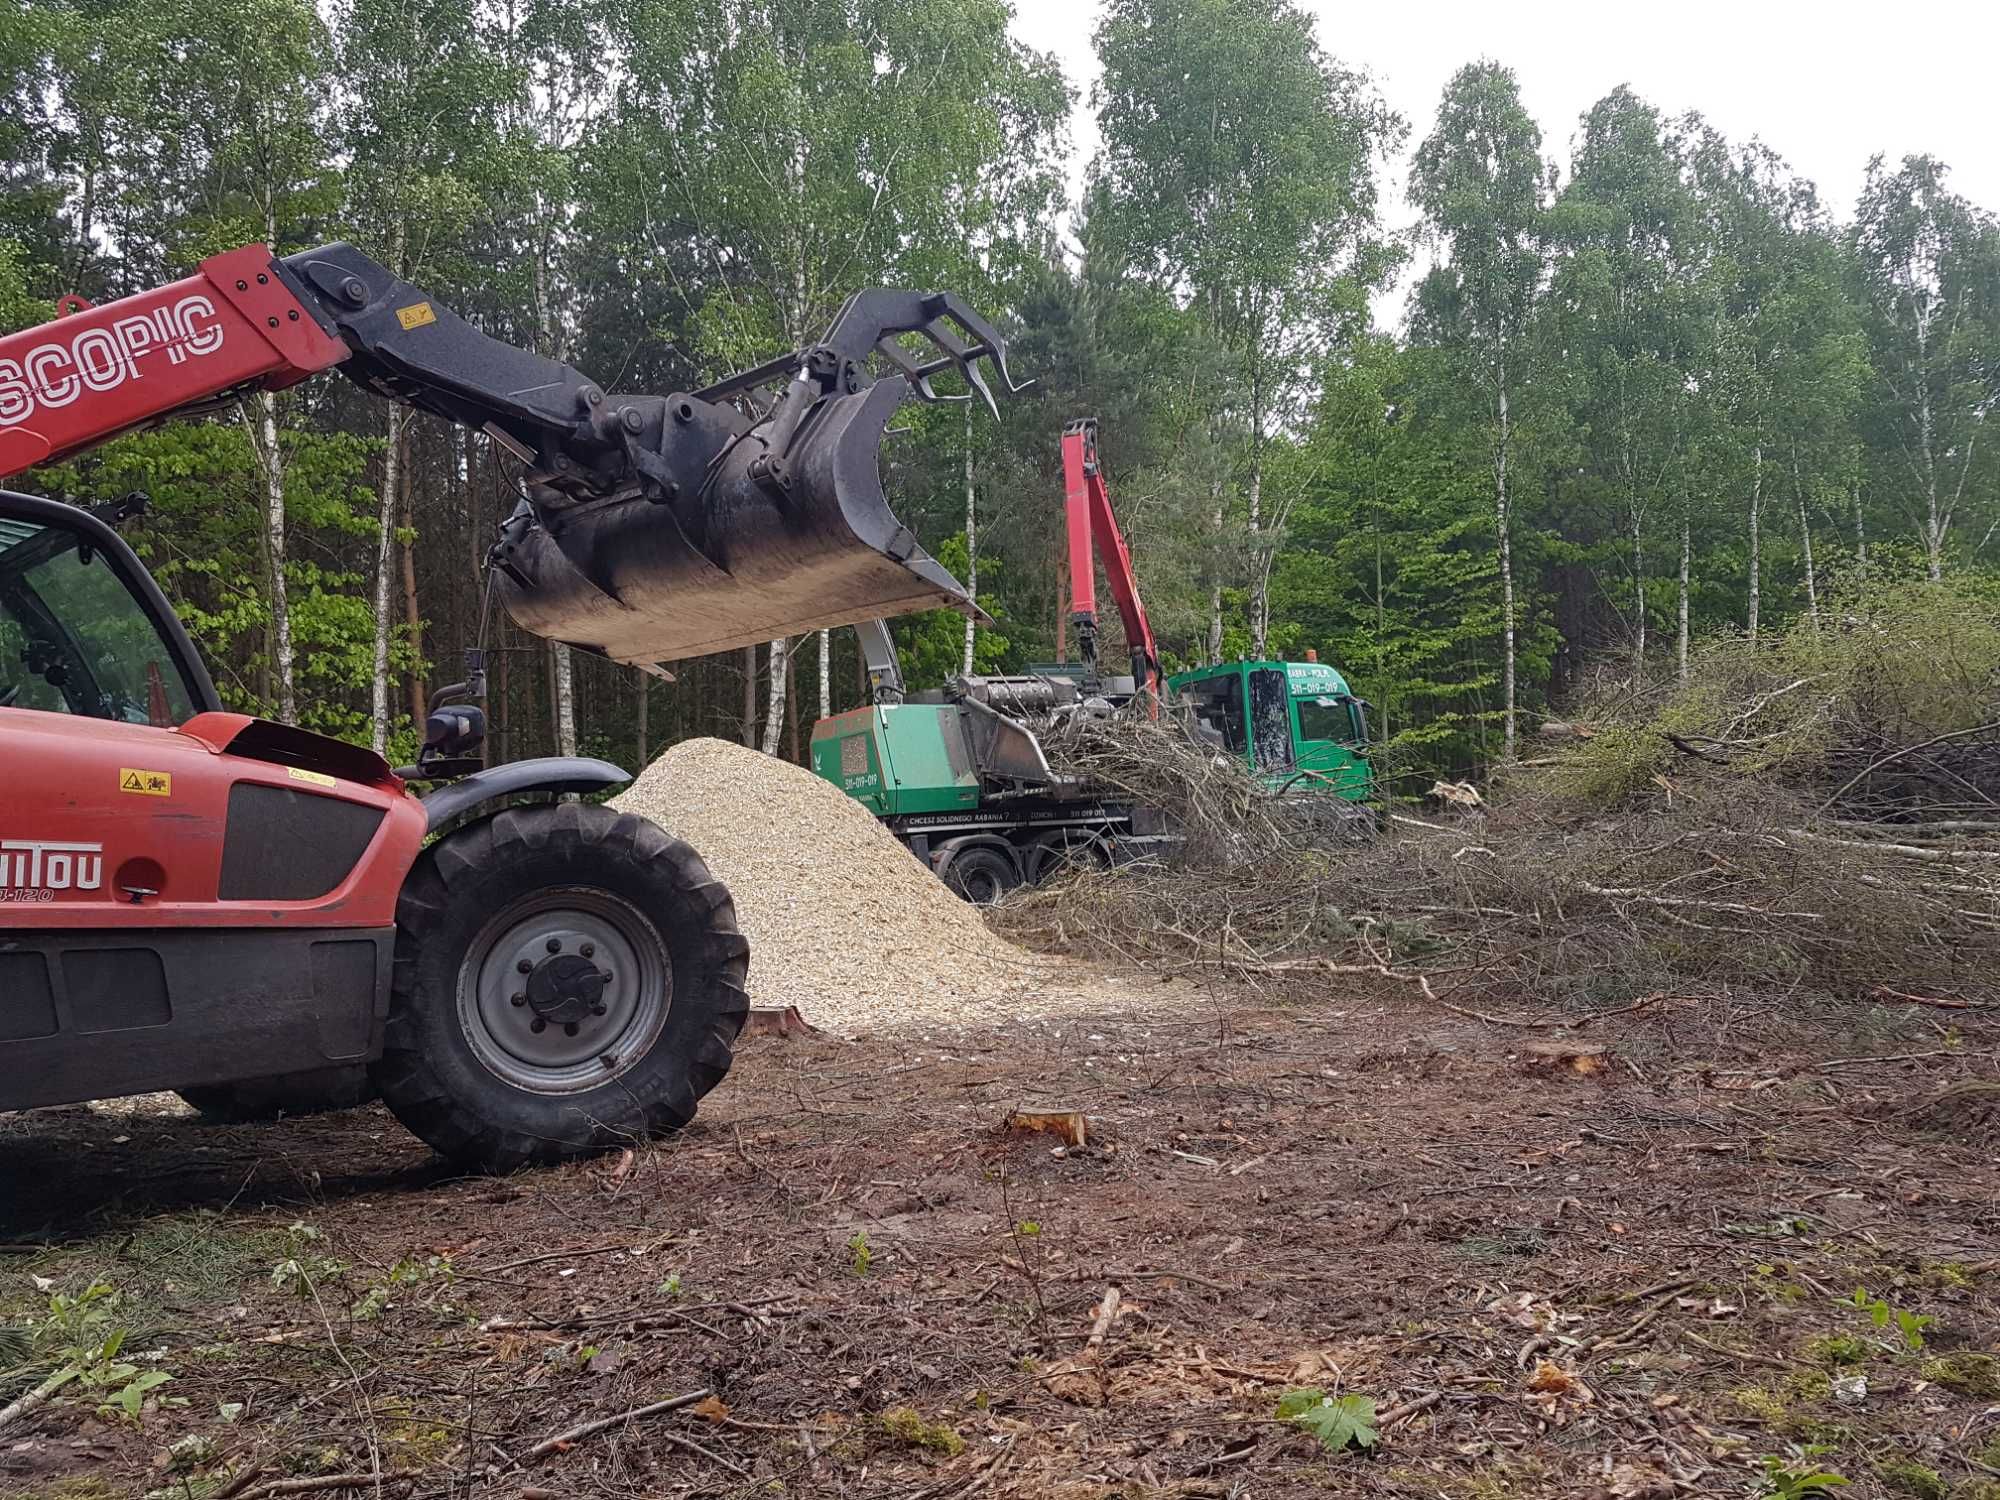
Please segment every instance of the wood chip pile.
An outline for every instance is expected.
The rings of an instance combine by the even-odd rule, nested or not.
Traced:
[[[645,816],[693,846],[734,895],[740,927],[751,943],[749,986],[753,1006],[796,1006],[813,1025],[846,1034],[943,1021],[978,1026],[1025,1013],[1075,1008],[1080,996],[1051,993],[1080,978],[1073,964],[1060,971],[991,934],[977,910],[953,895],[856,801],[805,769],[729,742],[703,737],[667,749],[612,805]]]

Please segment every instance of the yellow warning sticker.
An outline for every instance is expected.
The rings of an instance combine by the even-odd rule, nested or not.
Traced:
[[[436,322],[436,316],[430,304],[426,301],[397,309],[397,317],[404,330],[412,330]]]
[[[336,778],[330,775],[294,767],[288,769],[288,774],[291,780],[329,788],[336,787]]]
[[[119,785],[122,792],[133,794],[166,797],[171,797],[171,774],[130,768],[121,768],[119,772]]]

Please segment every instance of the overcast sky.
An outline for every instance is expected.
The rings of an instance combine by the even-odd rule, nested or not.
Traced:
[[[1443,86],[1458,66],[1487,55],[1513,68],[1544,137],[1544,151],[1565,167],[1579,116],[1622,81],[1669,116],[1696,109],[1732,140],[1759,136],[1819,186],[1822,201],[1842,219],[1851,212],[1870,155],[1934,154],[1950,164],[1954,189],[1990,209],[2000,210],[2000,115],[1995,114],[1996,64],[2000,64],[2000,1],[1881,4],[1693,0],[1645,7],[1544,0],[1435,1],[1420,5],[1339,5],[1330,0],[1302,0],[1317,21],[1321,45],[1350,67],[1365,69],[1410,125],[1412,146],[1429,131]],[[1058,57],[1083,98],[1072,124],[1077,153],[1073,180],[1098,144],[1086,101],[1097,69],[1090,41],[1100,6],[1093,0],[1016,0],[1018,38]],[[1391,228],[1407,228],[1411,218],[1400,193],[1408,150],[1392,165],[1384,207]],[[1391,320],[1402,311],[1400,294],[1377,310]]]

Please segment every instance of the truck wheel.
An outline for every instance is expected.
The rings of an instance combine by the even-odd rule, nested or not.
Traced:
[[[977,906],[992,905],[1021,883],[1021,874],[1013,859],[1001,850],[983,844],[955,851],[943,874],[945,884],[963,899]]]
[[[1036,885],[1062,874],[1077,870],[1100,871],[1109,868],[1111,861],[1110,849],[1103,836],[1080,830],[1044,834],[1036,839],[1026,852],[1027,882]]]
[[[358,1107],[375,1099],[376,1091],[365,1066],[308,1070],[220,1085],[200,1086],[179,1090],[179,1096],[208,1121],[221,1124],[255,1123]]]
[[[692,849],[646,820],[599,806],[562,804],[507,810],[454,831],[428,848],[412,868],[399,901],[393,991],[383,1054],[373,1073],[385,1101],[406,1127],[452,1161],[490,1172],[559,1161],[650,1138],[689,1122],[700,1098],[725,1077],[745,1018],[748,945],[738,931],[732,898]]]

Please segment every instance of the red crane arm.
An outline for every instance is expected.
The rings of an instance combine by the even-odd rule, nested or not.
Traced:
[[[1156,643],[1139,594],[1129,550],[1113,516],[1097,452],[1097,421],[1088,417],[1068,424],[1062,437],[1071,592],[1071,615],[1089,679],[1097,675],[1097,620],[1095,566],[1100,559],[1130,647],[1136,688],[1159,698],[1163,683]]]
[[[310,315],[264,246],[250,245],[209,258],[188,278],[100,306],[65,297],[66,316],[0,339],[0,476],[62,459],[120,433],[244,387],[279,388],[347,360],[350,350]]]

